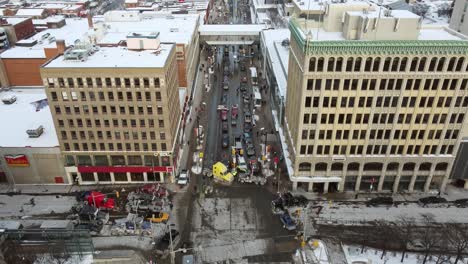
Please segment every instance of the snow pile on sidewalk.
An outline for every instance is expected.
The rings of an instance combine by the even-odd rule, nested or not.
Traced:
[[[49,254],[45,254],[37,257],[37,258],[34,262],[34,264],[92,264],[93,262],[93,256],[91,255],[85,255],[80,257],[79,255],[74,255],[67,258],[58,256],[53,256]]]
[[[403,263],[401,261],[402,252],[387,251],[382,259],[382,251],[378,249],[370,248],[364,248],[364,252],[361,253],[362,249],[360,246],[348,245],[343,245],[343,249],[347,259],[348,263],[376,264],[402,264],[400,263],[409,264],[420,264],[424,258],[424,255],[415,253],[406,253]],[[425,264],[437,264],[437,258],[428,258]],[[442,262],[445,263],[453,263],[451,262]],[[465,263],[460,261],[459,263]]]
[[[403,204],[397,206],[386,207],[388,206],[374,207],[368,207],[362,204],[342,204],[338,202],[334,203],[326,202],[321,202],[323,209],[320,214],[320,218],[316,218],[318,224],[321,222],[328,224],[360,225],[369,222],[373,222],[378,220],[382,220],[392,222],[397,222],[401,220],[401,217],[406,218],[411,218],[415,220],[415,222],[422,222],[425,216],[429,215],[433,217],[435,222],[442,223],[447,223],[451,222],[458,223],[465,223],[468,218],[468,210],[455,207],[440,207],[436,208],[426,207],[422,207],[415,203]],[[317,217],[314,213],[310,212],[310,217]]]
[[[49,195],[34,196],[30,195],[15,195],[11,196],[5,195],[0,195],[0,217],[9,217],[18,216],[35,215],[55,213],[63,213],[71,211],[72,206],[76,204],[76,198],[73,196]]]

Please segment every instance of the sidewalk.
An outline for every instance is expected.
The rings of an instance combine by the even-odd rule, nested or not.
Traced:
[[[418,193],[395,193],[397,194],[376,192],[368,193],[370,192],[357,194],[353,192],[332,193],[322,194],[311,192],[307,192],[299,188],[297,191],[290,192],[294,195],[301,195],[305,196],[308,200],[330,200],[335,201],[339,200],[344,201],[366,201],[372,198],[384,196],[390,196],[396,201],[406,202],[404,201],[412,202],[417,201],[421,198],[431,196],[437,196],[438,192],[437,191],[425,193],[420,192]],[[466,199],[468,196],[468,190],[462,189],[449,184],[445,192],[439,195],[449,201],[453,201],[459,199]]]

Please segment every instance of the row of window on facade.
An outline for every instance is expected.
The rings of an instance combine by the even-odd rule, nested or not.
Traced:
[[[346,91],[351,90],[382,90],[393,91],[408,90],[406,91],[415,90],[456,90],[459,84],[460,90],[468,90],[468,79],[412,79],[383,79],[308,79],[306,89],[317,91],[323,90],[328,91],[337,91],[342,90]]]
[[[74,143],[66,142],[62,144],[65,151],[168,151],[167,144],[165,143],[140,143],[136,142],[132,143],[89,143],[85,142],[81,143],[76,142]],[[158,149],[158,144],[160,146]]]
[[[73,78],[47,78],[46,81],[49,87],[61,88],[72,87],[82,88],[85,87],[132,87],[149,88],[151,87],[160,88],[161,83],[159,78],[151,78],[147,77],[141,78],[116,78],[112,77],[100,78],[101,77],[95,78],[88,77],[84,78],[79,77],[77,78]]]
[[[84,123],[82,118],[77,118],[75,119],[66,119],[67,123],[62,119],[58,119],[57,124],[58,122],[58,127],[66,127],[70,128],[79,127],[104,127],[108,128],[110,127],[119,128],[123,127],[142,128],[146,127],[153,128],[155,127],[155,119],[119,119],[112,119],[112,123],[107,119],[98,119],[100,118],[92,119],[84,119]],[[156,121],[158,121],[158,128],[165,128],[164,120],[160,119]],[[99,134],[97,138],[100,138]]]
[[[370,145],[326,145],[318,144],[314,145],[301,145],[299,154],[302,155],[452,155],[454,150],[454,145],[407,145],[405,149],[405,145],[390,145],[386,144],[382,145],[374,144]]]
[[[340,162],[330,163],[332,164],[321,162],[313,165],[309,162],[303,162],[299,164],[298,171],[305,171],[310,172],[314,167],[314,171],[319,172],[325,172],[329,170],[333,171],[340,172],[344,169],[348,172],[353,171],[358,171],[362,168],[364,172],[372,171],[373,172],[382,172],[384,168],[384,163],[374,162],[362,164],[356,162],[350,163],[346,165]],[[434,171],[442,173],[446,172],[448,167],[448,163],[444,162],[436,163],[432,163],[426,162],[419,164],[419,165],[413,162],[401,163],[393,162],[386,165],[385,171],[389,172],[391,171],[396,172],[401,168],[402,171],[410,172],[414,172],[417,168],[418,171],[430,171],[434,166]]]
[[[166,140],[166,136],[165,132],[159,132],[159,137],[157,140],[155,131],[148,131],[150,132],[142,131],[122,131],[124,132],[114,130],[110,131],[77,131],[74,130],[70,131],[60,131],[60,135],[62,140],[66,140],[70,139],[75,140],[92,140],[96,139],[103,140],[103,139],[108,140],[131,140],[135,141],[142,140],[150,140],[154,141],[159,140],[163,141]]]
[[[97,177],[92,173],[81,173],[81,182],[110,182],[114,181],[119,182],[144,182],[145,178],[143,173],[129,173],[131,177],[128,177],[127,173],[111,173],[97,173]],[[149,172],[146,176],[146,181],[151,182],[164,182],[164,177],[158,172]]]
[[[155,111],[152,105],[144,106],[115,106],[111,105],[91,106],[86,105],[78,106],[63,106],[55,105],[54,110],[56,115],[60,115],[64,113],[68,115],[78,115],[82,114],[86,115],[90,113],[104,115],[110,114],[129,115],[154,115],[152,114],[163,115],[163,107],[159,106],[155,107],[156,109]]]
[[[451,57],[449,60],[444,57],[434,57],[430,58],[424,57],[416,57],[412,58],[404,57],[387,57],[383,58],[377,57],[369,57],[365,58],[359,57],[351,57],[347,58],[339,57],[331,57],[327,58],[321,57],[311,57],[309,61],[309,72],[321,72],[325,71],[332,72],[339,72],[343,71],[350,72],[358,72],[362,71],[369,72],[377,72],[381,71],[386,72],[404,72],[408,71],[413,72],[422,72],[427,71],[431,72],[454,71],[459,72],[468,70],[464,68],[465,57]]]
[[[443,129],[436,130],[424,129],[419,130],[417,129],[410,130],[402,129],[404,130],[390,128],[390,129],[369,129],[339,130],[318,130],[318,134],[315,129],[309,130],[306,129],[302,130],[302,142],[317,140],[346,140],[350,139],[357,140],[404,140],[408,139],[415,140],[419,139],[432,140],[439,140],[443,139],[448,140],[453,139],[457,139],[459,135],[459,129],[447,129],[443,138]],[[392,131],[394,132],[392,136]]]
[[[63,101],[70,101],[68,100],[77,101],[101,101],[109,102],[118,101],[122,102],[135,101],[142,101],[151,102],[155,101],[158,102],[162,101],[161,92],[158,91],[154,93],[154,96],[152,96],[153,93],[149,92],[129,91],[125,92],[119,91],[108,91],[107,93],[102,91],[97,92],[91,91],[78,91],[63,91],[59,92],[61,98],[58,97],[58,93],[54,91],[50,91],[52,101],[59,101],[60,98]]]
[[[406,114],[402,113],[398,114],[388,113],[390,114],[382,113],[374,113],[371,118],[371,114],[363,114],[359,113],[353,115],[352,113],[346,114],[320,114],[322,115],[305,113],[303,117],[303,124],[306,125],[333,124],[406,124],[444,124],[448,121],[449,124],[462,124],[464,120],[465,115],[464,113],[440,114],[416,114],[408,113]]]
[[[120,155],[112,155],[108,156],[104,155],[77,155],[76,157],[72,155],[65,155],[65,166],[170,166],[170,157],[168,156],[159,157],[152,155],[126,155],[128,156]]]
[[[370,96],[366,97],[362,96],[358,97],[349,96],[351,97],[344,96],[340,97],[336,96],[328,97],[318,97],[306,96],[305,98],[304,107],[308,108],[313,107],[317,108],[322,107],[328,108],[329,107],[352,108],[356,106],[359,107],[365,107],[369,108],[376,107],[417,107],[421,108],[440,107],[444,107],[446,108],[451,107],[452,100],[454,103],[453,107],[468,107],[468,97],[460,96],[446,96],[448,97],[440,96],[439,97],[433,96],[426,96],[422,97],[412,96]],[[455,98],[455,100],[451,99]]]

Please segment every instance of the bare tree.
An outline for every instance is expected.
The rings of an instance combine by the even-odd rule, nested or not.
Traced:
[[[441,238],[442,238],[439,231],[435,228],[433,216],[429,215],[423,215],[423,225],[421,228],[421,246],[423,247],[423,251],[424,257],[422,264],[426,263],[430,254],[436,247],[439,243]]]
[[[382,220],[380,220],[376,222],[376,233],[378,241],[379,241],[382,248],[382,252],[381,259],[383,259],[391,243],[395,241],[395,236],[393,232],[393,227],[389,222]]]
[[[403,264],[404,258],[408,249],[408,244],[410,244],[414,238],[414,232],[415,224],[414,226],[415,219],[410,217],[407,217],[402,215],[398,217],[398,221],[397,224],[392,227],[393,234],[395,235],[397,239],[396,242],[400,245],[401,251],[402,249],[401,261]]]
[[[454,264],[457,264],[460,259],[465,255],[468,254],[468,231],[465,226],[455,223],[450,223],[445,225],[444,229],[448,244],[449,248],[453,250],[455,253],[456,258],[455,259]]]

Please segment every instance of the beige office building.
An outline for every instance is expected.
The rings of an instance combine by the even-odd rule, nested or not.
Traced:
[[[450,27],[455,30],[463,34],[467,35],[468,33],[468,19],[467,15],[468,9],[468,0],[455,0],[453,10],[450,21]]]
[[[407,11],[388,11],[369,5],[365,10],[353,11],[357,9],[351,0],[348,5],[328,3],[322,9],[322,15],[313,15],[314,19],[294,18],[290,21],[291,38],[285,119],[285,136],[288,146],[286,156],[293,188],[300,188],[310,191],[384,191],[389,192],[443,190],[447,182],[462,135],[467,126],[466,117],[468,106],[467,65],[468,43],[463,35],[446,28],[426,28],[421,25],[419,17]]]
[[[175,166],[173,157],[177,156],[176,136],[180,120],[180,107],[179,103],[176,54],[175,44],[160,44],[158,32],[138,32],[137,34],[129,33],[126,42],[128,47],[104,47],[98,48],[85,43],[77,43],[74,48],[68,50],[63,54],[49,61],[41,67],[41,74],[46,90],[67,172],[70,177],[81,184],[102,183],[123,183],[160,182],[172,180],[172,174]]]

